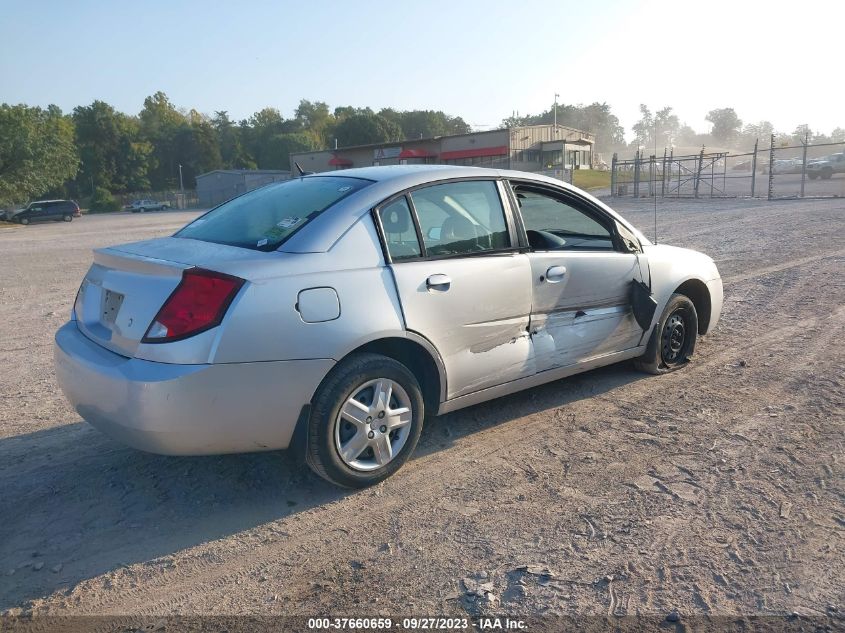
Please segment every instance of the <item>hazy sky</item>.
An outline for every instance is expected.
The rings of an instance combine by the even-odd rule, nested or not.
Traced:
[[[670,104],[682,120],[701,132],[710,128],[703,117],[714,107],[734,107],[744,122],[772,121],[778,130],[789,132],[803,122],[825,133],[845,123],[845,0],[802,2],[724,0],[659,2],[495,0],[310,2],[149,0],[144,2],[0,0],[0,102],[59,105],[65,111],[100,98],[128,113],[138,113],[146,96],[162,89],[178,107],[193,107],[208,114],[225,109],[237,120],[270,105],[290,118],[300,98],[325,101],[332,107],[343,105],[441,110],[464,117],[473,127],[495,127],[513,111],[536,113],[549,107],[557,91],[562,103],[608,102],[627,130],[639,118],[638,103],[657,109]]]

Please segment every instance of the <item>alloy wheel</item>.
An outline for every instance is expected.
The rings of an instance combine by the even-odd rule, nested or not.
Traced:
[[[357,471],[373,471],[390,463],[402,450],[408,438],[413,417],[412,402],[406,390],[396,381],[386,378],[379,378],[369,381],[354,389],[351,395],[345,400],[335,421],[334,430],[335,448],[344,464]]]

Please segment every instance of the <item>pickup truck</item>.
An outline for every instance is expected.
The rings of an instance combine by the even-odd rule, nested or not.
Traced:
[[[806,172],[810,179],[814,179],[818,178],[825,179],[830,179],[834,173],[845,173],[845,152],[840,152],[825,157],[807,162]]]

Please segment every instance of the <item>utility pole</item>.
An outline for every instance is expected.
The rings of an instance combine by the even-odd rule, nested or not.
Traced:
[[[554,134],[557,135],[557,100],[559,96],[559,94],[554,92]]]
[[[180,191],[180,192],[184,193],[183,179],[182,174],[182,166],[180,163],[178,166],[179,171]]]

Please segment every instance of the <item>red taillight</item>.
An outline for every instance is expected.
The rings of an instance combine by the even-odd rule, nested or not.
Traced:
[[[219,325],[230,304],[243,284],[244,280],[220,273],[201,269],[189,269],[184,272],[182,280],[159,311],[142,340],[143,343],[169,342],[189,337]]]

